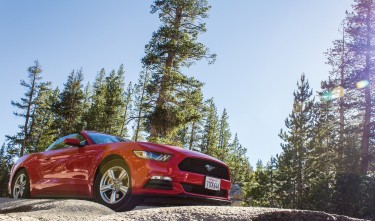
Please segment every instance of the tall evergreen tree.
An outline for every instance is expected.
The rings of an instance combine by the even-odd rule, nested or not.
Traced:
[[[33,133],[33,125],[32,123],[35,116],[36,107],[39,101],[37,100],[38,94],[42,93],[50,83],[41,81],[42,79],[41,75],[42,71],[42,68],[37,60],[34,63],[34,65],[28,68],[28,81],[21,80],[21,86],[25,87],[26,91],[23,97],[20,102],[13,101],[10,103],[21,111],[19,112],[17,111],[13,113],[17,116],[24,118],[24,123],[18,127],[22,130],[17,135],[13,136],[7,136],[7,139],[12,140],[12,143],[16,145],[21,145],[19,155],[22,156],[25,154],[25,150],[30,144],[30,139]]]
[[[327,57],[327,62],[332,68],[329,74],[329,79],[322,82],[322,91],[320,95],[325,106],[330,105],[324,109],[328,108],[331,115],[335,116],[335,119],[329,122],[334,126],[333,130],[337,132],[338,139],[334,146],[337,151],[337,160],[336,165],[339,170],[343,171],[346,169],[341,167],[346,164],[345,159],[348,153],[347,149],[350,148],[347,135],[352,133],[355,131],[349,131],[350,128],[356,130],[348,124],[349,119],[353,119],[353,116],[350,116],[349,107],[356,103],[357,91],[350,85],[350,81],[348,79],[353,68],[352,62],[353,54],[349,49],[348,44],[349,40],[347,32],[346,21],[345,19],[342,25],[342,39],[333,41],[333,47],[327,51],[326,55]]]
[[[106,79],[105,82],[106,87],[105,94],[104,117],[103,121],[104,128],[104,132],[117,135],[121,135],[122,124],[123,116],[123,110],[125,105],[124,96],[124,85],[125,87],[124,78],[124,69],[122,64],[117,73],[113,70]]]
[[[190,139],[193,138],[190,133],[192,132],[195,133],[195,132],[191,130],[197,126],[191,127],[202,119],[203,115],[202,116],[203,97],[201,89],[203,84],[196,80],[192,78],[188,81],[194,82],[194,86],[188,89],[184,92],[179,95],[184,99],[180,104],[180,108],[184,113],[184,122],[180,130],[180,136],[176,136],[177,139],[172,139],[176,144],[180,144],[186,148],[190,143]]]
[[[29,152],[41,152],[45,150],[56,138],[57,130],[53,128],[53,124],[55,120],[55,115],[53,111],[53,105],[57,102],[59,94],[59,89],[57,88],[53,90],[49,88],[45,92],[39,93],[38,98],[38,105],[35,109],[35,116],[33,120],[33,127],[34,132],[31,139],[32,147]]]
[[[150,83],[150,70],[146,67],[145,70],[141,72],[139,77],[138,82],[135,86],[134,97],[134,115],[133,119],[135,120],[134,123],[134,130],[133,139],[134,141],[138,141],[143,130],[144,132],[145,130],[144,126],[145,124],[145,114],[151,107],[150,102],[147,96],[148,96],[147,91],[146,90]]]
[[[88,121],[90,117],[88,114],[89,114],[89,111],[92,104],[92,87],[90,83],[91,82],[88,82],[85,87],[83,92],[84,96],[84,100],[82,105],[83,111],[83,115],[81,120],[82,120],[83,129],[87,129],[88,123]]]
[[[191,150],[199,150],[199,143],[202,138],[203,124],[202,125],[203,121],[201,120],[199,121],[195,121],[191,122],[190,126],[190,130],[188,140],[188,149]]]
[[[206,101],[207,105],[207,110],[205,114],[204,121],[204,127],[201,140],[200,147],[201,152],[210,155],[214,153],[218,143],[218,120],[217,111],[216,107],[212,98]]]
[[[313,113],[313,105],[312,92],[304,74],[302,74],[300,79],[297,83],[298,89],[294,93],[293,111],[286,120],[285,125],[288,131],[281,130],[279,137],[285,142],[282,144],[283,152],[279,159],[279,164],[281,164],[280,173],[285,173],[283,179],[287,179],[286,186],[281,185],[280,189],[291,191],[291,187],[293,190],[291,204],[289,207],[304,208],[303,201],[304,193],[304,188],[307,186],[305,182],[306,174],[306,155],[309,143],[311,140],[311,136]],[[291,183],[294,186],[290,186]]]
[[[83,105],[86,106],[84,115],[85,129],[104,132],[120,136],[124,135],[127,115],[129,106],[127,106],[126,100],[128,97],[124,91],[125,84],[124,79],[124,68],[122,64],[117,71],[112,70],[107,77],[104,69],[101,70],[96,77],[92,90],[90,98],[85,100]]]
[[[226,162],[227,162],[230,169],[231,176],[231,180],[233,184],[242,184],[245,180],[246,176],[248,176],[251,170],[250,164],[249,163],[247,157],[246,158],[247,149],[241,145],[238,138],[237,133],[236,133],[232,143],[230,144],[228,156]]]
[[[360,170],[362,174],[367,174],[372,153],[370,146],[374,144],[374,135],[371,131],[375,129],[374,105],[372,104],[375,94],[374,82],[375,78],[373,73],[375,72],[375,2],[372,0],[355,0],[356,4],[353,7],[353,13],[347,13],[348,27],[347,31],[350,39],[349,49],[354,53],[353,64],[354,69],[349,79],[353,87],[356,86],[362,92],[361,101],[358,107],[362,114],[361,142],[360,146],[361,152],[361,157]]]
[[[314,104],[313,109],[313,126],[311,130],[311,138],[307,144],[305,161],[304,184],[306,187],[303,191],[303,200],[304,208],[309,208],[316,210],[323,210],[329,207],[331,192],[330,186],[333,181],[335,171],[343,167],[343,165],[339,165],[338,162],[343,163],[343,155],[340,149],[334,147],[338,147],[338,143],[342,141],[338,135],[342,131],[336,130],[338,127],[335,114],[332,111],[332,100],[323,100]]]
[[[97,75],[95,81],[93,85],[92,94],[90,98],[90,102],[91,104],[89,108],[85,113],[84,116],[84,120],[86,124],[86,129],[89,130],[104,132],[104,113],[106,94],[106,86],[105,79],[106,75],[104,67]]]
[[[146,54],[142,61],[145,67],[149,67],[152,72],[152,80],[148,88],[147,92],[150,98],[152,109],[148,116],[147,127],[150,134],[150,139],[155,141],[163,139],[167,142],[174,138],[179,128],[180,129],[186,124],[192,121],[188,116],[191,110],[195,106],[190,106],[186,96],[190,89],[200,90],[201,83],[192,78],[188,78],[180,72],[180,67],[188,67],[196,61],[206,58],[211,62],[215,60],[215,55],[211,55],[206,47],[201,43],[197,42],[198,35],[206,31],[205,24],[202,20],[207,17],[207,13],[210,8],[206,0],[155,0],[151,8],[151,13],[159,13],[159,17],[161,21],[161,27],[153,35],[148,45],[146,45]]]
[[[120,132],[120,136],[123,137],[127,137],[129,136],[127,127],[128,123],[132,120],[131,115],[132,109],[134,88],[133,87],[132,82],[130,82],[125,92],[124,93],[124,109],[122,117],[122,124]]]
[[[256,170],[248,178],[245,182],[244,195],[244,205],[251,206],[258,206],[271,207],[269,206],[275,207],[273,187],[275,186],[273,181],[274,177],[274,158],[271,158],[271,160],[264,168],[262,161],[258,160],[256,166]]]
[[[56,114],[57,119],[56,119],[54,127],[58,130],[58,135],[63,136],[68,134],[75,133],[82,130],[83,126],[81,118],[83,114],[83,103],[85,99],[84,96],[82,81],[83,81],[83,73],[81,69],[75,72],[74,69],[68,77],[67,81],[64,85],[64,88],[60,94],[57,102],[54,106],[54,111]]]
[[[229,117],[228,116],[226,109],[224,109],[219,122],[219,133],[218,146],[217,151],[218,151],[217,155],[220,160],[224,161],[229,151],[229,143],[231,138],[231,134],[229,126],[229,124],[227,121]]]
[[[187,148],[190,150],[199,150],[199,144],[202,138],[204,124],[203,119],[205,111],[205,104],[201,102],[196,102],[196,113],[195,111],[197,117],[193,119],[189,126],[188,131],[188,135],[187,139],[188,143],[187,144]]]
[[[182,128],[178,130],[177,135],[175,141],[176,141],[175,144],[179,146],[184,148],[188,148],[189,138],[189,127],[192,125],[188,124],[184,124]]]
[[[4,197],[5,196],[8,194],[7,191],[8,190],[7,186],[9,179],[10,170],[12,166],[13,163],[12,158],[12,154],[9,153],[7,147],[7,146],[4,142],[0,148],[0,196]]]

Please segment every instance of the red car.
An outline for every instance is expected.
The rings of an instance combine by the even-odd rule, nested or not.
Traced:
[[[85,198],[92,199],[116,211],[123,211],[130,210],[140,204],[194,205],[201,204],[225,205],[230,204],[228,193],[231,187],[229,167],[219,160],[204,154],[168,145],[163,145],[144,142],[134,142],[114,136],[96,132],[84,131],[78,134],[73,134],[60,138],[48,147],[44,152],[27,155],[22,157],[16,162],[11,171],[11,178],[9,184],[9,192],[13,198],[29,198],[54,197]]]

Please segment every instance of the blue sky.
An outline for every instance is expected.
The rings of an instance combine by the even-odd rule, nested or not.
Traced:
[[[319,89],[320,81],[327,78],[329,67],[325,63],[326,59],[323,53],[331,46],[331,42],[341,36],[338,30],[346,10],[351,10],[352,0],[306,0],[302,1],[290,0],[279,1],[245,0],[210,1],[212,8],[206,21],[208,32],[200,36],[200,41],[207,45],[219,57],[213,66],[201,61],[184,72],[188,75],[195,77],[205,83],[204,92],[205,98],[214,97],[220,115],[224,107],[230,115],[229,122],[233,133],[237,132],[241,143],[247,148],[250,162],[254,165],[258,158],[265,162],[273,155],[281,152],[278,134],[292,108],[292,94],[296,87],[297,80],[303,71],[306,75],[315,91]],[[112,0],[108,1],[76,0],[53,1],[0,0],[0,95],[0,143],[3,143],[5,134],[16,134],[20,120],[11,114],[14,110],[9,101],[19,99],[25,91],[18,83],[27,76],[27,68],[37,58],[44,68],[43,77],[54,85],[61,87],[71,70],[83,67],[86,81],[93,82],[98,71],[103,67],[109,70],[116,69],[123,63],[126,70],[126,81],[136,81],[141,68],[140,60],[144,54],[144,46],[150,39],[153,31],[157,30],[159,23],[157,16],[149,13],[152,1],[134,1]]]

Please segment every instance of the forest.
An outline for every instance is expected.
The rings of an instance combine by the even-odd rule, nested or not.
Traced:
[[[171,144],[213,156],[229,164],[232,184],[239,184],[243,194],[242,205],[315,210],[375,220],[375,27],[375,0],[355,0],[339,27],[341,39],[333,39],[332,46],[325,52],[326,64],[330,66],[330,71],[317,91],[313,91],[305,74],[301,74],[293,94],[294,102],[279,135],[282,152],[270,158],[268,162],[250,165],[247,155],[247,148],[241,145],[239,138],[229,127],[227,109],[218,110],[213,98],[204,98],[202,91],[204,83],[193,77],[188,77],[183,70],[202,60],[213,65],[217,56],[208,47],[198,41],[198,36],[207,31],[205,22],[211,6],[207,0],[155,0],[151,7],[151,13],[159,14],[160,26],[145,47],[145,55],[141,60],[143,69],[137,82],[126,82],[126,64],[112,70],[100,69],[93,84],[85,82],[82,69],[74,70],[67,75],[67,79],[61,89],[43,79],[43,67],[37,59],[27,70],[27,75],[18,88],[26,93],[19,100],[11,102],[15,110],[14,114],[22,120],[17,134],[7,135],[6,142],[0,147],[0,196],[6,196],[10,170],[16,158],[31,153],[43,151],[58,137],[84,130],[98,131],[128,138],[134,141],[146,141]]]

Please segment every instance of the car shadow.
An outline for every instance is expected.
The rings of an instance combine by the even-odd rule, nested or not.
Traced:
[[[52,200],[47,200],[49,201],[38,202],[34,203],[36,202],[31,203],[31,205],[27,205],[13,206],[10,208],[4,208],[6,209],[0,208],[0,214],[5,214],[22,212],[39,211],[44,210],[48,210],[54,207],[53,205],[46,206],[40,207],[36,207],[36,205],[50,203],[55,201]],[[11,202],[15,203],[18,201],[13,201]],[[9,204],[9,201],[8,202]]]

